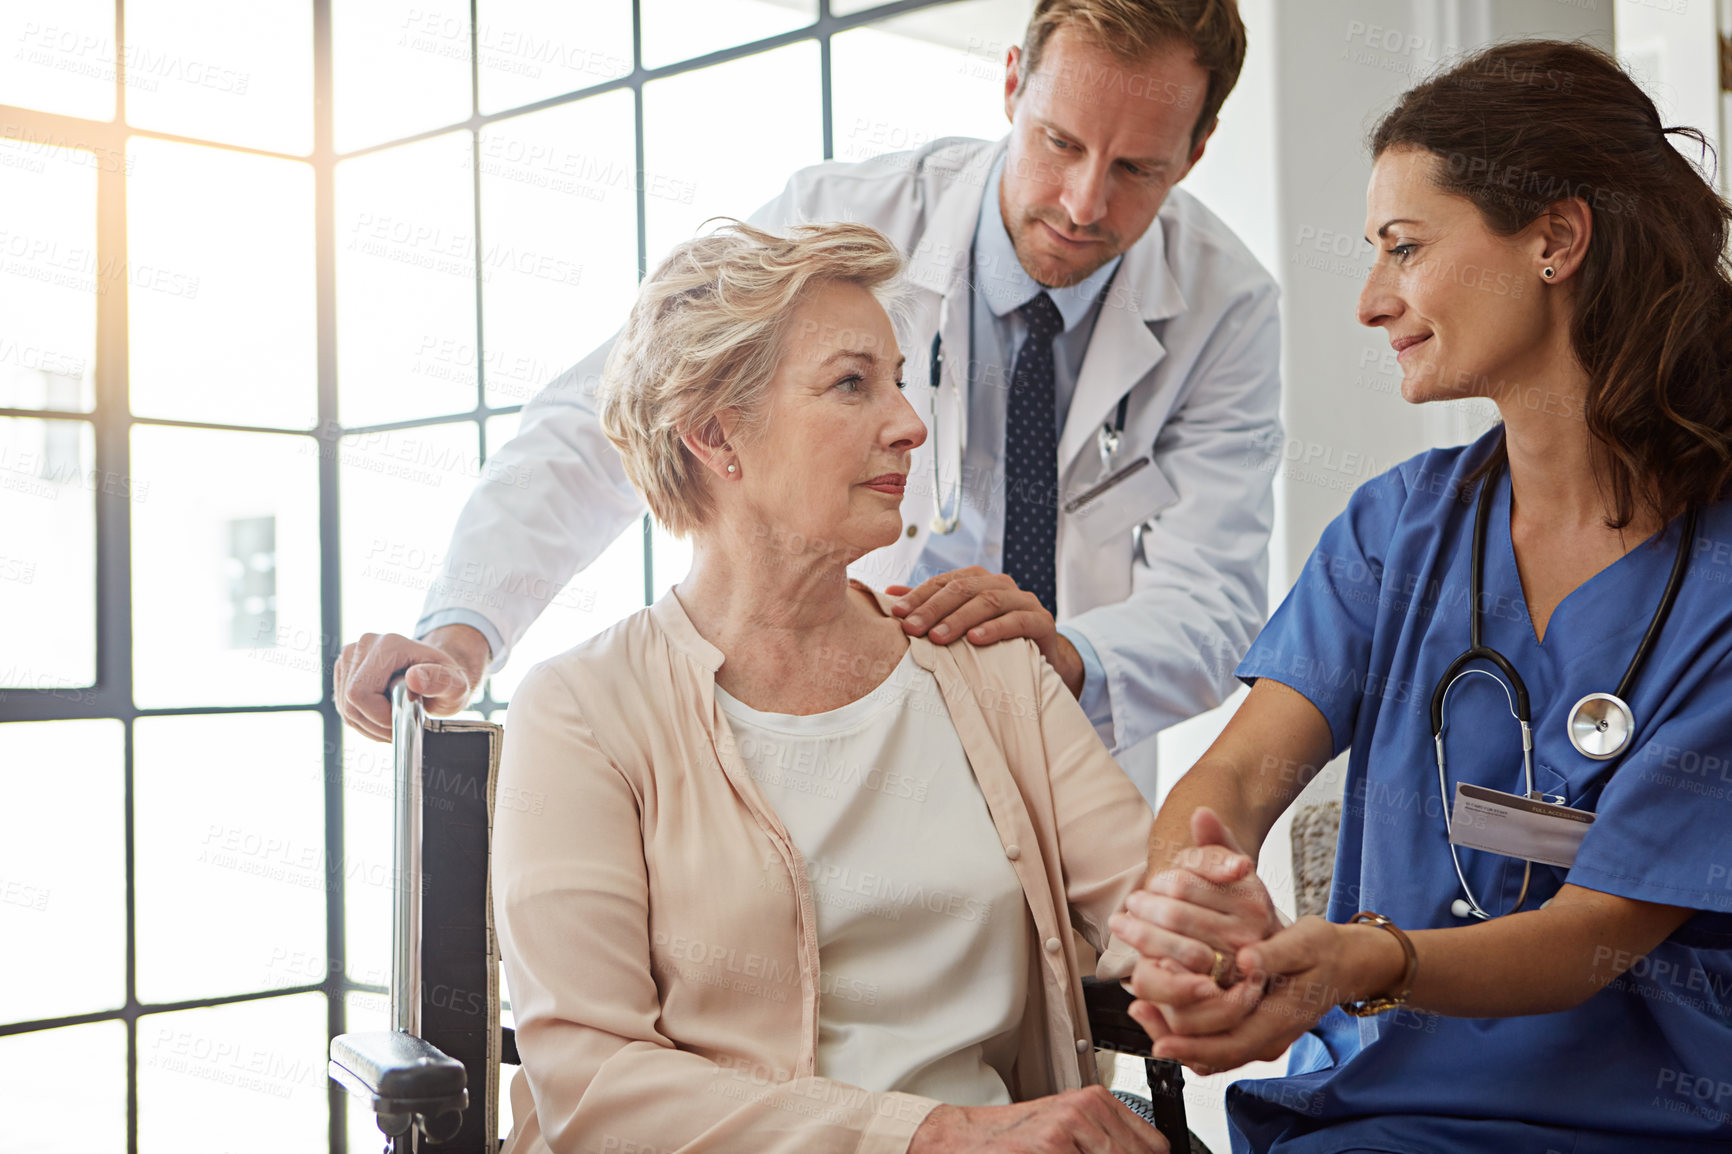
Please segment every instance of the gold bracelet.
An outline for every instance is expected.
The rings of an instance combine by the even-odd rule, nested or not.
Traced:
[[[1405,954],[1406,962],[1398,993],[1392,996],[1377,997],[1343,1003],[1341,1007],[1347,1014],[1357,1017],[1371,1016],[1401,1007],[1405,1004],[1411,992],[1417,972],[1417,954],[1409,937],[1387,917],[1370,911],[1362,911],[1351,917],[1348,924],[1370,924],[1387,930],[1397,938]]]

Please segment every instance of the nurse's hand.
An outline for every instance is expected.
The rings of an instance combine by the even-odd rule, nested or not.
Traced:
[[[1395,938],[1377,927],[1336,925],[1318,917],[1305,917],[1264,942],[1240,949],[1237,962],[1255,984],[1268,986],[1249,1013],[1228,1030],[1197,1036],[1165,1031],[1151,1046],[1155,1057],[1174,1059],[1203,1075],[1235,1068],[1253,1060],[1274,1060],[1336,1004],[1388,991],[1405,967],[1405,955]],[[1141,1023],[1166,1027],[1163,1012],[1152,1005],[1136,1001],[1128,1012]]]
[[[1073,644],[1057,631],[1056,622],[1034,594],[1020,589],[1010,576],[973,566],[933,576],[916,587],[888,585],[884,592],[898,600],[890,606],[892,614],[901,618],[907,635],[924,636],[938,644],[949,644],[966,637],[972,644],[983,645],[1015,637],[1026,637],[1032,640],[1075,697],[1081,694],[1084,677],[1083,660]]]

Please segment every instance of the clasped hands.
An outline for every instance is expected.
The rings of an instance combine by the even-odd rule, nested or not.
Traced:
[[[1129,1011],[1153,1040],[1153,1056],[1176,1060],[1204,1075],[1237,1067],[1253,1059],[1273,1060],[1344,996],[1337,973],[1339,927],[1311,916],[1286,927],[1255,870],[1255,864],[1214,812],[1200,806],[1189,820],[1194,847],[1181,852],[1170,867],[1152,875],[1109,922],[1111,931],[1140,955],[1126,984],[1136,998]]]

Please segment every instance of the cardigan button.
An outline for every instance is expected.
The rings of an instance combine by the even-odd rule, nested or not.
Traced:
[[[1079,1055],[1088,1053],[1091,1045],[1087,1039],[1080,1038],[1076,1040],[1076,1051]]]
[[[1049,937],[1044,943],[1044,947],[1048,953],[1058,953],[1062,947],[1062,944],[1059,938],[1055,937]]]
[[[1005,846],[1005,853],[1007,858],[1012,861],[1016,861],[1020,859],[1021,854],[1020,847],[1016,844],[1012,843]]]

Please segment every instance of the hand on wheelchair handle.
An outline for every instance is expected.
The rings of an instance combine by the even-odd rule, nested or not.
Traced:
[[[939,1106],[927,1116],[908,1147],[908,1154],[1170,1154],[1169,1144],[1156,1129],[1122,1105],[1105,1088],[1097,1085],[1011,1105],[978,1107]]]
[[[342,650],[333,672],[333,694],[340,714],[352,728],[378,741],[391,741],[391,706],[386,689],[394,677],[403,672],[411,694],[421,699],[428,714],[444,717],[462,710],[473,696],[489,662],[488,644],[479,632],[468,625],[452,625],[433,630],[423,642],[395,634],[365,634]]]

